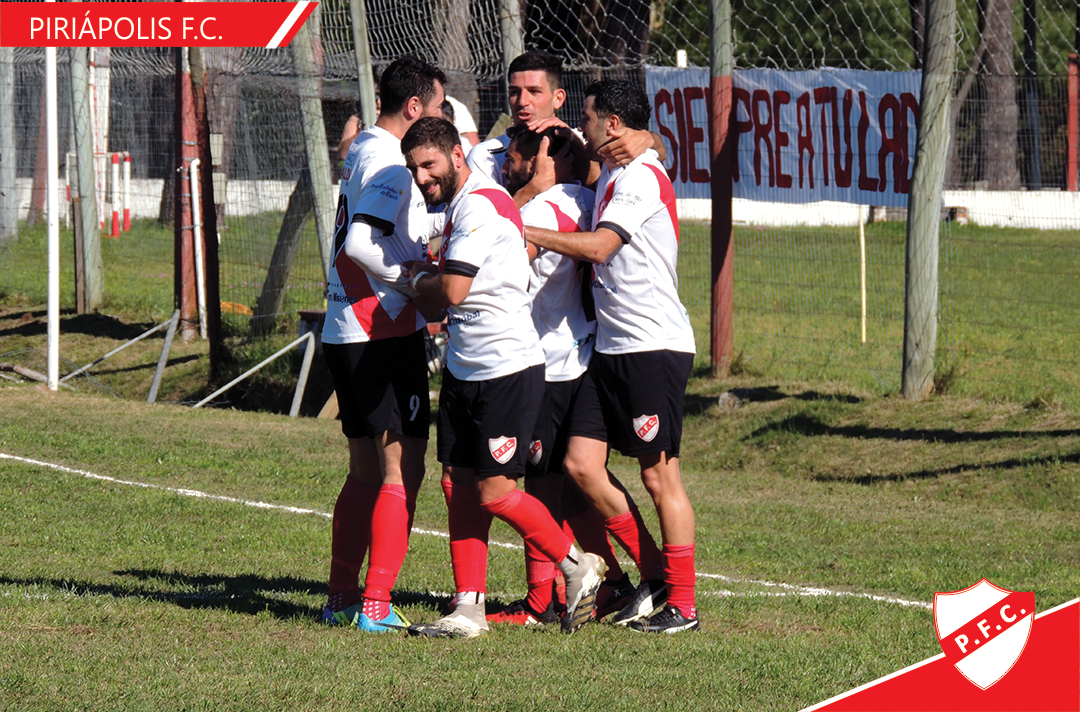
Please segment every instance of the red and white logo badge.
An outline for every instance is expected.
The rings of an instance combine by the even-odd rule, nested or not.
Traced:
[[[639,438],[645,442],[650,442],[656,437],[659,427],[659,420],[657,415],[643,415],[632,420],[632,422],[635,432]]]
[[[489,450],[493,458],[500,464],[505,464],[510,461],[516,451],[516,438],[510,437],[489,438]]]
[[[999,681],[1013,666],[1019,658],[1029,639],[1035,612],[1034,592],[1013,592],[996,586],[984,578],[969,588],[957,592],[936,593],[934,597],[934,621],[938,638],[947,659],[970,681],[984,690]]]
[[[534,465],[538,465],[542,457],[543,453],[542,442],[539,440],[533,440],[530,446],[528,457],[529,461]]]

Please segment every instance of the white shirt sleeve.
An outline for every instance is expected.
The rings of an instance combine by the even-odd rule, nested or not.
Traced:
[[[348,229],[343,248],[346,255],[374,279],[392,286],[398,286],[405,278],[405,273],[401,265],[377,243],[382,238],[376,238],[374,234],[375,229],[360,216],[356,216]]]

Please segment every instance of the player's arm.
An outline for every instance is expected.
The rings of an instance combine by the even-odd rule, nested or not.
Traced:
[[[349,117],[346,123],[338,148],[340,158],[344,160],[353,141],[360,132],[360,119],[358,115],[354,114]]]
[[[602,162],[613,168],[626,165],[651,148],[657,152],[662,163],[667,157],[666,146],[658,134],[643,130],[625,129],[625,133],[600,147],[597,152]]]
[[[363,214],[355,214],[348,229],[342,249],[348,257],[374,279],[395,287],[405,284],[405,274],[402,266],[389,255],[376,243],[376,239],[393,232],[393,224],[379,218]]]
[[[474,277],[460,271],[446,272],[439,272],[435,266],[421,263],[415,263],[409,268],[411,288],[418,294],[417,299],[441,309],[460,304],[467,296],[471,287]],[[448,263],[448,269],[454,269],[453,265]]]
[[[616,231],[607,227],[598,227],[594,232],[561,232],[526,226],[526,236],[529,242],[538,246],[575,259],[599,263],[605,262],[624,242],[623,237]]]

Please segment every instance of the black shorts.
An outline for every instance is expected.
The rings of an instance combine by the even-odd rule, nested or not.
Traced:
[[[411,335],[359,343],[323,345],[323,352],[336,390],[343,434],[349,438],[374,437],[386,431],[392,431],[400,435],[428,439],[430,423],[430,407],[425,346],[422,330]]]
[[[694,358],[693,354],[665,350],[614,355],[594,353],[590,366],[594,376],[611,446],[627,456],[633,457],[665,451],[671,458],[679,455],[681,441],[684,395]]]
[[[472,468],[478,477],[505,475],[516,477],[524,474],[528,448],[543,395],[544,381],[544,365],[537,365],[503,377],[480,381],[466,381],[455,378],[448,368],[444,370],[438,417],[437,452],[440,464]]]
[[[594,383],[587,373],[571,381],[547,382],[529,451],[526,473],[527,478],[555,472],[561,473],[570,435],[583,436],[606,442],[607,435]]]

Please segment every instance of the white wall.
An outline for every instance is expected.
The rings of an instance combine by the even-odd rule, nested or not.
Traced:
[[[969,222],[978,225],[1042,229],[1080,229],[1080,192],[1046,191],[944,191],[943,198],[945,206],[966,208]],[[738,223],[772,227],[804,225],[857,226],[860,219],[866,220],[867,207],[843,203],[825,202],[802,204],[765,203],[735,198],[733,202],[733,219]],[[234,180],[228,182],[226,216],[243,216],[269,211],[284,211],[295,183],[287,181],[250,181]],[[132,217],[157,217],[162,180],[133,179],[131,183]],[[679,217],[688,220],[711,220],[711,203],[707,200],[678,200]],[[15,182],[20,214],[24,219],[29,207],[31,179],[21,178]],[[63,187],[61,187],[61,210],[65,210]]]

